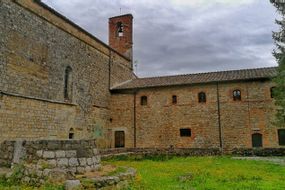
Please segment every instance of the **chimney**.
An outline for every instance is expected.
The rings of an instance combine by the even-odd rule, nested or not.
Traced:
[[[132,61],[133,57],[133,16],[130,14],[126,14],[124,15],[117,16],[110,18],[109,19],[109,43],[110,47],[114,49],[120,53],[124,55]]]

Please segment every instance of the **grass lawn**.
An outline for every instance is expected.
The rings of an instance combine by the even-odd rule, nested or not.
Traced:
[[[137,160],[133,159],[127,160],[113,160],[105,161],[106,163],[121,166],[129,166],[137,169],[138,175],[130,189],[155,190],[192,190],[190,189],[197,190],[285,190],[285,166],[282,166],[267,162],[250,160],[234,160],[228,157],[191,157],[187,158],[175,158],[163,161],[147,160]],[[185,181],[180,181],[178,177],[186,174],[190,174],[194,177]]]

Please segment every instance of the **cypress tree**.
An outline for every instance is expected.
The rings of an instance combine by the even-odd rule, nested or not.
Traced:
[[[275,42],[276,47],[274,51],[273,49],[273,54],[276,59],[278,66],[277,77],[273,78],[276,85],[273,92],[275,101],[277,106],[277,125],[280,126],[285,126],[285,0],[270,0],[270,1],[276,8],[279,13],[280,13],[281,17],[279,20],[276,20],[276,24],[278,24],[280,28],[280,30],[275,32],[273,32],[273,38]]]

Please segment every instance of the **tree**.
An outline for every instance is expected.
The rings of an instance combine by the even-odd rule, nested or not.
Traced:
[[[275,57],[278,64],[279,65],[277,73],[277,77],[274,78],[274,82],[276,83],[276,87],[274,89],[274,97],[277,107],[277,124],[281,126],[285,126],[285,0],[270,0],[270,2],[274,5],[281,16],[281,20],[276,20],[276,24],[280,25],[280,30],[276,32],[273,32],[273,38],[275,42],[276,48],[273,52],[274,57]]]

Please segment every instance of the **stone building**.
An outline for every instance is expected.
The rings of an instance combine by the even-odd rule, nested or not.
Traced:
[[[217,148],[232,149],[238,147],[280,147],[285,145],[285,130],[273,126],[275,107],[271,92],[274,86],[270,79],[276,75],[276,68],[265,68],[184,75],[164,77],[139,78],[133,73],[132,58],[133,34],[132,15],[128,14],[115,17],[109,19],[109,46],[49,7],[39,1],[27,0],[0,0],[0,141],[19,139],[97,139],[97,145],[103,148],[118,147],[144,147]]]

